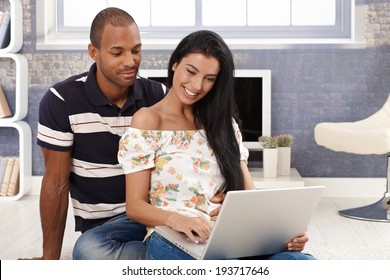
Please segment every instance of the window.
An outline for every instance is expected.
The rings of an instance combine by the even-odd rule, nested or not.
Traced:
[[[102,9],[109,6],[119,7],[129,12],[134,18],[140,28],[144,49],[173,49],[184,36],[193,31],[201,29],[210,29],[216,31],[224,38],[231,48],[262,48],[288,44],[292,46],[306,44],[354,44],[363,42],[364,24],[364,13],[363,0],[275,0],[269,1],[257,0],[141,0],[70,0],[43,0],[37,2],[37,30],[38,36],[37,49],[50,49],[57,45],[64,49],[85,49],[89,35],[89,28],[94,16]]]

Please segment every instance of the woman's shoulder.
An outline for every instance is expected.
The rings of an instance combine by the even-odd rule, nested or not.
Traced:
[[[161,118],[157,111],[150,107],[144,107],[140,109],[133,115],[131,122],[131,127],[141,129],[149,130],[153,130],[158,129],[161,121]]]

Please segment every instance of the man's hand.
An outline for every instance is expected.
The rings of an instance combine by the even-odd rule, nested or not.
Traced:
[[[215,194],[216,195],[209,200],[213,203],[218,203],[222,204],[223,201],[225,197],[225,194],[223,193],[219,193],[219,192]],[[211,221],[215,221],[216,220],[218,215],[221,208],[222,207],[219,207],[210,212],[211,220]]]
[[[299,252],[303,251],[306,244],[309,240],[308,234],[305,232],[302,236],[298,236],[294,238],[286,244],[288,250],[291,251],[295,251]]]

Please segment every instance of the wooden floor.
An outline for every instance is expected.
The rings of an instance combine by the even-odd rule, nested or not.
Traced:
[[[378,259],[390,260],[390,223],[362,221],[339,216],[337,210],[365,205],[373,202],[377,199],[367,198],[322,198],[308,229],[310,240],[305,250],[322,260],[355,260]],[[0,201],[0,260],[10,260],[22,257],[32,257],[41,255],[41,246],[42,240],[38,205],[39,201],[39,196],[27,196],[18,201]],[[73,231],[74,225],[71,209],[68,216],[67,227],[64,241],[62,259],[70,259],[72,247],[79,234]]]

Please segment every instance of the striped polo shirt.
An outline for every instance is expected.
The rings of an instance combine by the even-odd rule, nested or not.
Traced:
[[[39,108],[39,118],[37,140],[37,144],[48,149],[59,151],[72,151],[72,163],[69,181],[70,194],[75,216],[76,231],[85,231],[95,226],[103,223],[112,217],[125,212],[125,177],[122,169],[117,160],[118,146],[120,138],[130,124],[132,116],[139,108],[151,106],[162,99],[167,91],[166,87],[161,83],[139,77],[130,89],[129,96],[122,110],[107,100],[99,88],[96,79],[96,64],[93,64],[88,72],[71,77],[51,87],[41,100]]]

